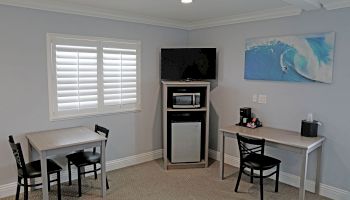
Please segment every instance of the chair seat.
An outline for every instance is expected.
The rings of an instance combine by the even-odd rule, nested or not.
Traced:
[[[244,165],[250,168],[256,169],[260,169],[265,170],[272,168],[281,163],[281,161],[277,159],[265,155],[257,154],[251,154],[249,155],[243,159],[243,161]]]
[[[66,156],[74,165],[79,166],[83,166],[98,163],[100,163],[100,159],[101,157],[100,153],[93,152],[89,151],[80,151],[82,152],[78,152],[71,154],[70,154]]]
[[[30,178],[41,177],[41,165],[40,160],[38,160],[36,161],[30,162],[26,164],[26,168],[28,176],[29,177],[24,177],[22,171],[20,170],[18,170],[18,175],[21,177],[26,178]],[[52,160],[51,159],[47,159],[47,168],[48,174],[56,173],[62,170],[62,168]]]

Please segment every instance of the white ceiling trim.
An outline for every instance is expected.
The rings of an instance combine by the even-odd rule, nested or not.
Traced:
[[[242,15],[235,15],[228,17],[216,19],[199,21],[198,22],[194,22],[190,25],[186,29],[192,30],[196,29],[212,27],[224,25],[235,24],[249,22],[278,18],[290,16],[300,15],[302,11],[303,10],[294,6],[288,6],[282,8],[266,10],[246,13]]]
[[[162,19],[155,18],[147,16],[138,15],[132,14],[132,15],[121,11],[115,12],[117,11],[111,11],[103,9],[99,9],[90,7],[73,5],[64,3],[54,5],[49,3],[43,4],[38,2],[34,0],[0,0],[0,4],[12,6],[22,7],[41,10],[70,14],[81,15],[109,19],[121,21],[131,22],[167,27],[173,28],[186,29],[183,22],[174,20]]]
[[[350,2],[349,0],[345,0],[343,1],[321,1],[322,4],[324,8],[328,9],[326,10],[331,10],[343,8],[350,7]]]
[[[322,8],[322,7],[319,1],[317,0],[281,0],[292,5],[294,5],[304,10],[313,10]]]
[[[39,2],[38,0],[0,0],[0,4],[35,9],[43,10],[62,13],[96,17],[121,21],[132,22],[151,25],[189,30],[219,26],[224,25],[234,24],[257,21],[299,15],[304,8],[298,7],[293,5],[281,8],[246,13],[244,14],[207,20],[194,21],[190,23],[178,20],[174,20],[163,18],[158,18],[128,13],[121,11],[110,10],[74,4],[65,3],[57,1],[54,3],[42,3],[46,1]],[[329,0],[321,0],[322,6],[328,10],[339,9],[339,8],[350,7],[350,0],[344,0],[337,1]],[[306,1],[310,3],[315,1],[315,0],[285,0],[283,1],[290,2]]]

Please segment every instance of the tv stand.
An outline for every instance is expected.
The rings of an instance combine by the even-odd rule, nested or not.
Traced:
[[[200,81],[162,81],[162,122],[163,144],[163,151],[164,169],[166,170],[170,169],[189,168],[203,168],[208,167],[209,130],[209,116],[210,94],[210,82]],[[196,151],[200,151],[200,157],[199,161],[187,162],[172,162],[171,156],[176,155],[172,153],[172,149],[179,149],[171,145],[180,144],[172,141],[172,130],[174,123],[180,122],[189,122],[188,126],[196,122],[200,122],[200,145],[198,146],[189,145],[189,149]],[[172,94],[179,91],[185,91],[183,90],[200,93],[200,108],[173,108],[172,103]],[[184,133],[188,131],[186,128],[186,130],[182,129]],[[192,144],[195,144],[198,139]],[[179,143],[182,144],[186,143]]]

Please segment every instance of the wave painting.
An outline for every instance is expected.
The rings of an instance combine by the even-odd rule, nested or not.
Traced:
[[[271,38],[251,39],[246,41],[245,60],[245,71],[244,78],[250,80],[269,80],[282,81],[305,82],[315,82],[332,83],[333,61],[335,34],[336,33],[332,32],[330,33],[326,33],[303,35],[275,37]]]

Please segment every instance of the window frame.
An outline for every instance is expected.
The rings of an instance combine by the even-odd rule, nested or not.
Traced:
[[[110,38],[86,36],[64,34],[52,33],[47,33],[46,37],[47,49],[47,67],[48,79],[49,113],[49,117],[50,121],[53,121],[65,119],[79,118],[104,115],[120,113],[137,112],[141,111],[141,41],[137,40],[129,40]],[[90,42],[95,44],[97,48],[97,93],[98,103],[96,109],[85,109],[81,111],[72,111],[58,112],[57,103],[57,87],[55,55],[52,46],[56,42],[60,40],[69,45],[77,45],[82,39],[85,44]],[[137,101],[134,107],[124,107],[117,108],[114,106],[104,105],[103,98],[103,50],[103,43],[119,43],[119,45],[131,45],[135,46],[136,52],[136,95]]]

